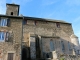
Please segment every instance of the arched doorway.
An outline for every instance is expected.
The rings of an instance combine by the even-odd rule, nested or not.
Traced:
[[[27,48],[25,47],[23,48],[22,49],[22,60],[27,60]]]

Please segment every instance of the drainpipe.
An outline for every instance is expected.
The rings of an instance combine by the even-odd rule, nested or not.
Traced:
[[[22,18],[22,31],[21,42],[21,60],[22,60],[22,47],[23,35],[23,25],[24,15]]]

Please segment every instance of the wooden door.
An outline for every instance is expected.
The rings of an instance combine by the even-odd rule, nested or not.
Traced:
[[[13,60],[13,57],[14,53],[8,53],[8,60]]]

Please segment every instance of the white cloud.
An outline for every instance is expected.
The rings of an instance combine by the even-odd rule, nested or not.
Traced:
[[[6,10],[6,0],[0,0],[0,14],[5,14]]]
[[[76,23],[74,22],[79,22],[80,20],[80,16],[76,18],[75,18],[73,22]]]
[[[14,3],[22,5],[20,4],[26,4],[27,2],[31,2],[33,0],[13,0],[10,2]]]
[[[80,5],[80,0],[66,0],[66,4],[73,6],[71,5],[78,5],[76,6]]]
[[[44,6],[51,5],[57,2],[56,0],[42,0],[42,6]]]

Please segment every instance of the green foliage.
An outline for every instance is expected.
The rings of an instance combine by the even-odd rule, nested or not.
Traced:
[[[60,60],[66,60],[64,58],[60,58]]]

